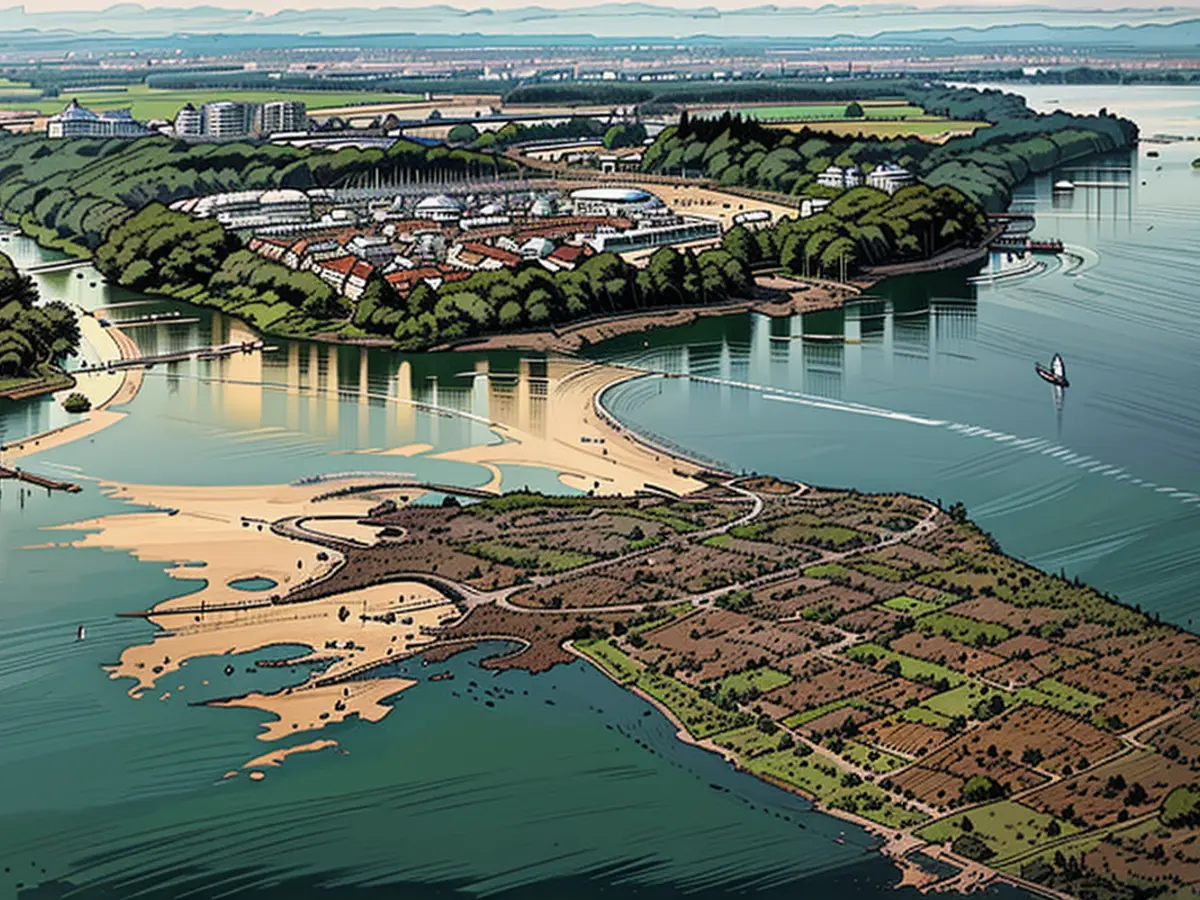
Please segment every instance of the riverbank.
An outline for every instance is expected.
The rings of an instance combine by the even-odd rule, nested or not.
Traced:
[[[115,325],[102,325],[93,314],[79,316],[80,337],[92,347],[99,365],[89,370],[74,373],[72,387],[59,390],[55,399],[60,400],[67,390],[77,391],[87,396],[92,405],[91,410],[76,421],[1,445],[0,450],[6,460],[14,461],[91,436],[123,419],[128,414],[114,411],[111,407],[127,404],[135,398],[143,382],[143,371],[137,367],[114,370],[103,368],[106,363],[139,358],[140,354],[137,344]]]
[[[44,363],[39,369],[39,374],[27,378],[7,379],[0,380],[0,400],[20,401],[71,389],[75,384],[75,379],[69,374],[55,366]]]
[[[573,353],[615,337],[690,324],[703,318],[727,316],[751,312],[778,318],[839,307],[863,293],[876,282],[872,279],[858,279],[845,283],[786,276],[772,273],[756,276],[757,297],[719,304],[665,308],[594,317],[550,329],[478,337],[436,345],[430,351],[481,351],[515,349],[545,352]]]

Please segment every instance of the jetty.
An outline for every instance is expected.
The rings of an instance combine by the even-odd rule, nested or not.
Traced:
[[[24,271],[28,274],[39,274],[63,271],[67,271],[73,269],[86,267],[92,265],[92,260],[90,259],[69,259],[54,261],[27,266]]]
[[[51,479],[17,468],[9,468],[0,464],[0,479],[13,479],[39,487],[45,488],[48,492],[56,490],[72,493],[78,493],[82,490],[79,484]]]
[[[155,364],[181,362],[194,358],[206,360],[225,358],[238,353],[247,353],[275,349],[267,346],[260,340],[214,346],[192,348],[162,354],[115,360],[89,367],[81,368],[79,372],[100,371],[111,371],[130,368],[152,368]],[[111,322],[101,319],[100,324],[105,327],[123,327],[125,323]],[[173,319],[159,319],[159,323],[178,321]]]

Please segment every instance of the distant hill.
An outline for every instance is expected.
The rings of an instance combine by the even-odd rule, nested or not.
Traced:
[[[0,49],[70,47],[84,37],[90,45],[99,42],[107,49],[151,45],[201,45],[212,35],[234,38],[234,46],[402,46],[419,38],[422,46],[495,46],[518,41],[524,45],[586,45],[616,38],[669,38],[687,43],[769,42],[773,45],[803,47],[834,42],[870,43],[1055,44],[1070,46],[1120,45],[1133,48],[1196,47],[1200,42],[1200,8],[1168,7],[1104,11],[1073,8],[1066,0],[1059,6],[951,6],[921,9],[892,3],[854,5],[788,6],[766,5],[727,11],[714,6],[691,8],[641,2],[607,3],[558,10],[543,6],[471,10],[443,4],[408,8],[355,6],[284,10],[267,15],[207,5],[179,9],[124,3],[100,12],[41,12],[35,3],[0,9]]]

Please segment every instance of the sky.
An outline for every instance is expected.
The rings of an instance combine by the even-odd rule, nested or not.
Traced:
[[[1128,8],[1166,12],[1170,6],[1135,0],[1052,0],[1034,4],[1026,0],[989,0],[985,3],[938,0],[906,0],[906,2],[862,3],[858,5],[892,9],[898,12],[905,8],[916,10],[967,8],[974,12],[980,8],[1015,11],[1024,7],[1031,10],[1031,20],[1036,21],[1036,9],[1052,8],[1058,10],[1084,11],[1092,9],[1109,11]],[[152,0],[141,5],[148,7],[190,9],[205,6],[267,15],[286,10],[332,9],[344,6],[359,8],[427,8],[438,4],[412,0],[282,0]],[[112,0],[37,0],[32,3],[0,9],[0,15],[6,12],[36,16],[44,13],[100,12],[114,5]],[[508,9],[535,6],[566,10],[598,5],[599,0],[451,0],[443,4],[461,9]],[[661,0],[646,0],[655,5],[672,6],[681,10],[692,8],[740,9],[766,6],[765,0],[726,0],[674,3]],[[798,0],[778,5],[817,7],[823,5],[822,0]],[[1195,13],[1199,7],[1190,3],[1176,6],[1181,12]]]

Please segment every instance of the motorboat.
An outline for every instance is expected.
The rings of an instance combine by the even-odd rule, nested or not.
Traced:
[[[1067,192],[1075,190],[1075,185],[1072,181],[1063,179],[1054,183],[1053,190],[1059,192]]]
[[[1053,357],[1049,369],[1035,362],[1035,370],[1042,379],[1059,388],[1069,387],[1069,382],[1065,373],[1065,364],[1060,355],[1056,353]]]

